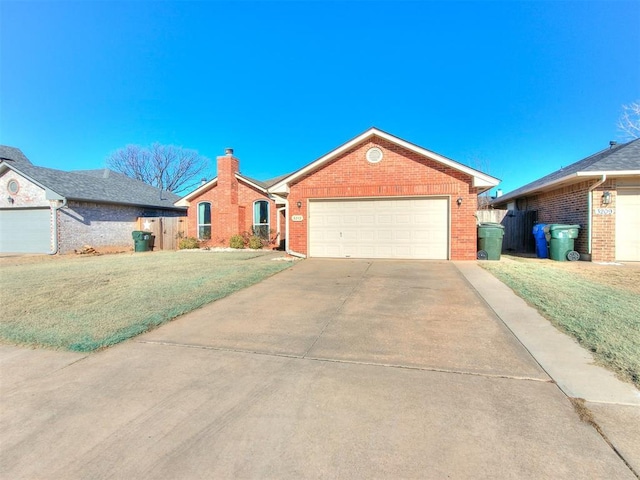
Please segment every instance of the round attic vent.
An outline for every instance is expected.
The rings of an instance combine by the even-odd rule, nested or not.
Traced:
[[[373,163],[377,163],[381,161],[383,157],[383,153],[381,149],[377,147],[371,147],[366,153],[366,158],[368,162]]]
[[[7,185],[7,189],[8,191],[11,195],[15,195],[18,193],[19,189],[19,185],[17,181],[13,179],[10,179]]]

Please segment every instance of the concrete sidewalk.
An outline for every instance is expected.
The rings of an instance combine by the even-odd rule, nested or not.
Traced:
[[[474,263],[304,260],[288,270],[128,342],[88,356],[47,352],[49,361],[37,352],[0,346],[0,477],[5,478],[395,478],[637,478],[621,457],[633,458],[633,443],[614,442],[620,456],[590,424],[581,421],[568,398],[512,332],[504,320],[480,294],[483,283],[497,289]],[[636,412],[636,405],[614,405],[623,409],[599,424],[608,437]],[[501,303],[512,301],[508,288]],[[601,412],[588,406],[597,419]]]
[[[489,306],[514,334],[568,397],[583,400],[591,419],[598,427],[603,435],[638,474],[640,470],[640,392],[632,385],[621,381],[611,372],[595,364],[593,356],[573,339],[562,333],[510,289],[475,262],[454,262],[460,271]]]

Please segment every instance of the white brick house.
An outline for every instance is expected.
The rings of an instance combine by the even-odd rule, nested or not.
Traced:
[[[69,253],[87,244],[96,247],[132,247],[131,232],[137,228],[138,217],[173,216],[186,216],[186,209],[173,205],[180,198],[170,192],[161,190],[108,169],[68,172],[34,166],[19,149],[0,145],[0,253]]]

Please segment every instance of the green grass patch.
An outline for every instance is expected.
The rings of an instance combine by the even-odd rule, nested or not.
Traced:
[[[267,252],[244,252],[220,253],[179,251],[150,253],[78,257],[64,257],[50,261],[3,264],[0,279],[0,302],[3,311],[0,323],[0,340],[10,343],[87,352],[112,345],[147,331],[176,317],[256,283],[290,266],[291,262],[273,261],[274,254]]]
[[[591,351],[600,364],[614,371],[622,378],[633,383],[640,389],[640,298],[636,290],[638,283],[638,270],[628,267],[609,267],[518,259],[517,261],[481,262],[480,265],[490,272],[538,310],[558,328],[577,339],[580,344]],[[626,279],[627,285],[619,281],[617,286],[610,281],[613,276]],[[613,268],[627,268],[627,272],[613,272]]]

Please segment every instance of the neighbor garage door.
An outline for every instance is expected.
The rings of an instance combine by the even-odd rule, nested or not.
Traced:
[[[616,259],[620,261],[640,261],[640,188],[619,188],[617,191],[616,206]]]
[[[403,199],[312,200],[309,204],[309,253],[311,257],[387,258],[428,259],[448,259],[448,198],[410,198]]]
[[[51,251],[51,212],[49,208],[42,209],[20,209],[0,210],[0,253],[47,253]]]

